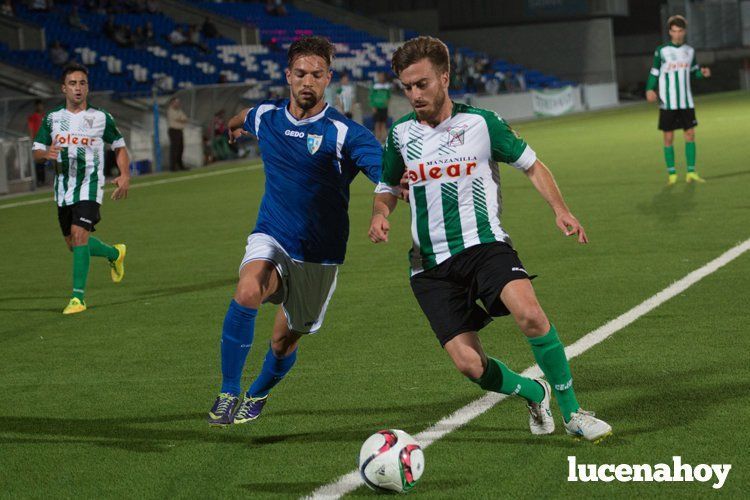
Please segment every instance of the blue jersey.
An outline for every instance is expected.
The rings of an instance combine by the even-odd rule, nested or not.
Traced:
[[[249,110],[243,128],[258,138],[266,177],[265,188],[254,233],[262,233],[274,237],[293,259],[308,262],[331,264],[343,264],[349,231],[348,209],[350,184],[361,169],[374,184],[379,181],[381,174],[382,148],[373,135],[365,128],[327,105],[320,114],[298,121],[288,110],[289,99],[274,101],[265,101]]]

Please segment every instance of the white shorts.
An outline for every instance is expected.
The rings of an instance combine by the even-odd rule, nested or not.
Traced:
[[[265,234],[255,233],[248,236],[246,249],[239,271],[249,262],[259,260],[273,262],[281,278],[281,289],[265,301],[277,304],[281,304],[287,319],[288,327],[293,331],[300,333],[315,333],[322,325],[326,310],[336,286],[338,266],[304,262],[292,259],[274,238]]]

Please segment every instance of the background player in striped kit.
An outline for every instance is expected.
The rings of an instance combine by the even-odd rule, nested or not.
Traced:
[[[414,111],[397,121],[390,131],[383,155],[383,175],[376,191],[369,237],[375,243],[386,241],[389,229],[387,218],[396,207],[402,175],[408,179],[412,219],[411,283],[413,292],[439,340],[459,371],[485,390],[520,396],[527,400],[531,433],[548,434],[555,430],[549,402],[553,390],[561,410],[567,433],[598,441],[612,432],[609,425],[581,408],[577,401],[563,345],[537,300],[528,275],[500,223],[500,180],[497,162],[501,161],[523,171],[554,211],[558,227],[568,236],[576,235],[579,243],[588,242],[584,229],[567,207],[551,173],[534,152],[496,113],[453,102],[447,96],[450,74],[448,49],[441,41],[431,37],[418,37],[406,43],[393,54],[392,67],[402,84]],[[486,355],[477,334],[493,317],[511,314],[527,338],[535,358],[550,384],[542,379],[533,380],[515,373],[501,362]]]
[[[62,92],[65,96],[65,104],[54,109],[47,113],[35,138],[33,146],[34,162],[56,161],[58,166],[55,184],[55,197],[58,207],[58,220],[67,245],[73,254],[73,286],[72,297],[62,314],[74,314],[86,310],[84,296],[90,260],[90,256],[107,258],[111,268],[110,274],[114,282],[120,282],[124,275],[124,262],[126,247],[123,243],[111,246],[90,235],[100,219],[100,207],[103,199],[104,173],[104,143],[109,143],[115,152],[117,165],[120,175],[112,182],[117,186],[111,196],[113,200],[126,198],[129,187],[129,155],[123,138],[110,114],[87,103],[88,86],[88,71],[85,66],[73,62],[62,70]]]
[[[675,129],[683,128],[684,132],[687,167],[686,182],[705,182],[695,171],[696,154],[695,137],[695,128],[698,124],[696,119],[690,77],[698,79],[711,77],[711,70],[706,67],[699,67],[695,58],[695,50],[685,43],[687,22],[683,16],[675,15],[668,19],[670,42],[657,48],[655,52],[654,61],[648,78],[646,95],[649,102],[655,102],[660,97],[660,111],[658,128],[664,132],[664,153],[668,174],[668,185],[674,185],[677,181],[673,142]],[[658,85],[658,97],[656,90]]]

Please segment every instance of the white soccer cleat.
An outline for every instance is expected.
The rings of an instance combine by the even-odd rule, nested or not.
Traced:
[[[551,388],[548,382],[542,379],[534,379],[543,387],[544,393],[544,397],[542,401],[538,403],[527,400],[527,406],[529,413],[529,425],[531,433],[535,435],[544,435],[553,433],[555,429],[555,423],[550,409],[551,395]]]
[[[612,434],[612,427],[601,419],[595,418],[594,412],[586,411],[580,408],[578,411],[571,414],[570,421],[564,424],[565,428],[567,434],[585,439],[597,443],[608,436]]]

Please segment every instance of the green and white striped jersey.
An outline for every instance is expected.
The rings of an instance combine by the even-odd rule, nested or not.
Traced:
[[[77,113],[70,112],[63,105],[47,113],[35,138],[33,146],[33,150],[46,150],[52,143],[62,148],[58,156],[58,172],[55,183],[55,199],[58,206],[65,206],[88,200],[102,203],[105,180],[104,171],[104,144],[109,143],[113,149],[125,147],[125,142],[111,115],[105,111],[91,106]]]
[[[661,102],[661,108],[666,110],[687,109],[694,108],[690,79],[692,77],[698,79],[703,77],[695,58],[695,49],[685,44],[678,46],[670,42],[657,48],[655,52],[653,64],[647,84],[647,90],[656,90],[658,85],[658,92]]]
[[[408,172],[413,246],[410,255],[412,275],[436,266],[450,257],[474,245],[498,241],[511,242],[500,223],[501,199],[498,162],[504,162],[524,171],[536,162],[536,153],[496,113],[454,102],[452,116],[434,128],[420,123],[413,112],[399,119],[391,129],[384,149],[382,178],[375,191],[398,194],[397,187],[404,172]]]

